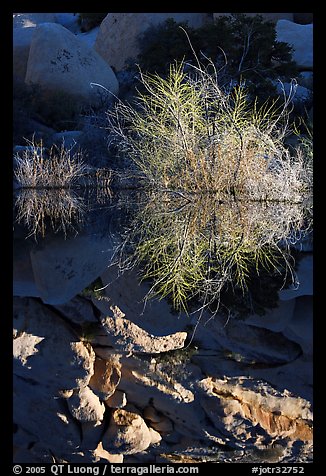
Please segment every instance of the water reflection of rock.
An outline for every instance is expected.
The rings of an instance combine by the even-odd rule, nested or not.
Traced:
[[[14,305],[14,362],[15,384],[14,420],[16,425],[14,438],[16,462],[63,462],[186,462],[221,461],[282,462],[287,463],[312,461],[312,335],[310,256],[306,254],[297,269],[299,289],[281,291],[277,309],[267,309],[266,315],[251,315],[239,321],[233,314],[227,319],[219,313],[213,318],[206,310],[198,323],[198,315],[176,314],[166,300],[150,299],[144,309],[143,300],[152,285],[148,282],[139,283],[136,267],[121,275],[118,265],[106,268],[119,235],[116,225],[113,210],[109,238],[92,232],[94,225],[79,234],[74,248],[72,240],[60,240],[59,235],[35,244],[34,250],[15,247],[16,256],[22,256],[14,277],[19,278]],[[91,293],[75,296],[98,275],[105,288],[101,294]],[[40,271],[39,281],[28,270],[28,266]],[[65,278],[73,269],[76,275],[70,280]],[[85,263],[83,276],[76,269]],[[74,258],[70,265],[68,256],[71,251]],[[93,259],[94,268],[85,264]],[[193,342],[187,345],[195,331]]]
[[[66,303],[98,277],[108,266],[120,241],[119,234],[119,227],[123,226],[124,220],[128,220],[129,202],[117,198],[114,202],[106,201],[100,207],[97,200],[85,202],[79,196],[78,207],[78,224],[70,213],[63,215],[64,205],[61,201],[61,194],[57,195],[57,191],[45,191],[53,194],[51,201],[53,209],[42,210],[41,214],[43,222],[50,220],[49,232],[44,238],[40,232],[40,226],[39,215],[33,217],[31,222],[27,223],[27,230],[16,225],[14,244],[15,255],[14,264],[14,296],[30,296],[41,297],[43,302],[51,304],[61,304]],[[27,207],[26,198],[29,192],[34,196],[40,191],[32,190],[25,190],[26,194],[24,203]],[[57,200],[59,210],[55,216],[51,215]],[[57,217],[64,226],[54,228]],[[32,235],[30,240],[26,243],[26,234],[31,234],[31,229],[35,231]],[[20,223],[22,210],[18,210],[19,214],[17,219]],[[65,191],[65,195],[75,196],[69,191]],[[44,205],[42,195],[38,199]],[[38,241],[33,241],[34,236]]]
[[[67,302],[99,276],[106,268],[112,257],[115,245],[114,236],[98,237],[90,235],[79,234],[74,240],[64,240],[60,237],[55,236],[44,245],[31,250],[24,255],[23,250],[19,250],[19,245],[14,243],[22,261],[14,263],[14,294],[18,296],[30,296],[41,297],[44,302],[50,304],[62,304]],[[30,268],[25,264],[30,262]]]

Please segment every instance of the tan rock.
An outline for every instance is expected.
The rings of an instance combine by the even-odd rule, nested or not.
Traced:
[[[100,396],[104,400],[108,399],[112,395],[114,394],[116,388],[120,381],[121,375],[121,366],[117,359],[113,357],[108,360],[103,360],[99,358],[95,358],[94,369],[94,374],[90,380],[89,385],[96,394]]]
[[[113,454],[119,454],[130,455],[144,451],[151,444],[152,438],[150,431],[142,417],[138,414],[121,409],[115,409],[112,414],[109,427],[103,438],[102,444],[104,449]]]
[[[59,397],[62,398],[66,399],[70,398],[73,394],[74,393],[73,389],[68,389],[70,390],[59,390],[58,393]]]
[[[269,435],[275,438],[288,438],[292,440],[312,441],[312,414],[309,402],[299,397],[292,396],[289,391],[278,392],[266,383],[252,380],[245,377],[236,378],[213,379],[209,377],[200,382],[201,387],[206,390],[209,397],[202,400],[202,405],[207,414],[217,427],[223,432],[229,432],[229,435],[244,440],[252,437],[259,438],[259,434],[263,435],[264,431]]]
[[[122,408],[126,406],[127,404],[127,398],[125,392],[119,390],[115,390],[114,394],[105,400],[105,403],[108,407],[113,408]]]
[[[151,422],[151,427],[161,434],[169,434],[173,432],[173,425],[170,419],[164,416],[163,415],[160,421],[161,422]]]
[[[100,442],[95,450],[94,449],[95,462],[101,462],[102,460],[107,461],[114,464],[119,464],[123,463],[123,455],[121,454],[112,454],[105,450],[103,448],[102,442]]]
[[[154,376],[150,376],[144,375],[136,370],[131,372],[133,379],[137,384],[142,386],[147,387],[147,392],[149,395],[153,393],[153,389],[155,389],[166,396],[171,397],[177,401],[182,402],[188,403],[192,402],[195,398],[193,392],[183,387],[180,383],[176,382],[171,383],[169,379],[163,380],[162,378],[162,374],[156,378]],[[127,386],[125,382],[123,386]]]
[[[150,427],[149,426],[149,430],[151,437],[151,445],[154,445],[160,443],[160,442],[162,439],[162,438],[159,432]]]
[[[117,352],[123,351],[129,353],[159,353],[182,348],[187,336],[187,332],[179,332],[165,336],[155,336],[148,333],[140,327],[127,319],[122,311],[116,306],[111,306],[112,315],[101,320],[102,326],[105,333],[102,338],[98,336],[97,341],[103,345],[111,346],[115,348]]]

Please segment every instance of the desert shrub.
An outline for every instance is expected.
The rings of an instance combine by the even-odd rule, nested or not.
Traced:
[[[292,156],[283,143],[288,130],[288,106],[291,98],[286,98],[285,103],[267,102],[261,106],[249,100],[246,89],[240,84],[228,94],[223,91],[214,77],[199,66],[185,72],[184,63],[171,65],[166,79],[159,76],[141,73],[141,81],[146,93],[139,93],[136,107],[118,100],[114,109],[108,112],[108,118],[111,140],[117,144],[122,154],[126,154],[135,162],[151,184],[158,188],[200,193],[204,192],[233,193],[257,200],[267,199],[299,201],[310,185],[308,161],[303,148],[298,148]]]
[[[272,94],[276,94],[276,88],[272,81],[277,78],[283,79],[296,76],[299,72],[292,58],[292,50],[290,45],[276,40],[275,23],[264,20],[260,15],[249,17],[242,13],[236,13],[229,16],[223,16],[197,29],[192,28],[183,23],[177,23],[171,19],[160,25],[147,30],[140,39],[141,52],[138,58],[140,66],[145,72],[155,72],[161,75],[168,74],[170,63],[175,60],[180,61],[184,59],[188,62],[194,62],[193,50],[205,65],[205,57],[210,58],[219,72],[219,83],[226,86],[233,82],[246,81],[250,92],[255,96],[266,98]],[[183,27],[187,32],[191,41],[191,47],[184,33],[178,26]],[[210,63],[206,62],[206,66]]]
[[[101,23],[105,17],[106,17],[107,13],[78,13],[78,23],[80,24],[82,32],[83,31],[87,31],[101,24]]]
[[[293,244],[298,238],[301,229],[306,227],[305,199],[311,195],[312,157],[305,144],[299,144],[291,153],[283,141],[291,130],[289,123],[289,107],[291,97],[258,105],[257,101],[251,101],[245,87],[241,84],[227,92],[218,85],[218,74],[210,75],[200,63],[190,68],[181,63],[171,65],[167,77],[139,72],[144,92],[139,92],[134,105],[118,101],[113,109],[108,112],[110,138],[122,155],[130,157],[140,169],[153,193],[148,200],[148,205],[136,216],[134,225],[124,243],[131,243],[131,255],[121,267],[138,265],[144,278],[149,278],[152,283],[148,296],[169,297],[175,309],[187,311],[188,301],[199,300],[205,307],[219,304],[221,292],[227,287],[234,287],[242,293],[247,292],[249,278],[261,269],[286,275],[292,272],[287,243],[288,238]]]
[[[76,183],[82,177],[87,173],[87,167],[83,162],[81,152],[76,152],[72,154],[70,149],[64,148],[64,142],[60,147],[54,145],[46,152],[41,141],[38,145],[35,141],[28,141],[29,147],[26,147],[22,152],[18,152],[15,156],[16,166],[14,174],[18,184],[22,187],[46,187],[51,188],[68,187]]]

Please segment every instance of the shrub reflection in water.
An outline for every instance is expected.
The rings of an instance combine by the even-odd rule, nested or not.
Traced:
[[[196,196],[188,196],[181,194],[153,193],[148,196],[147,204],[140,210],[125,237],[120,251],[122,269],[139,266],[142,278],[150,278],[153,283],[146,298],[156,295],[171,298],[175,310],[188,310],[188,301],[194,298],[206,307],[213,303],[215,308],[223,288],[228,285],[245,292],[250,276],[265,271],[283,275],[284,284],[289,277],[294,281],[294,260],[291,254],[290,246],[300,239],[311,227],[308,205],[273,202],[241,201],[229,196],[223,199],[212,194]]]
[[[119,232],[122,238],[115,253],[122,272],[136,266],[140,271],[141,278],[150,280],[151,286],[145,300],[153,296],[168,297],[177,311],[189,311],[189,301],[194,301],[217,312],[221,291],[227,288],[245,293],[251,277],[269,274],[282,276],[281,283],[295,282],[294,259],[291,253],[291,246],[301,239],[311,228],[311,211],[310,202],[295,203],[270,201],[266,202],[241,200],[229,195],[204,194],[198,195],[175,192],[152,192],[142,192],[135,200],[110,201],[110,214],[117,223],[122,221]],[[66,237],[69,232],[77,233],[83,226],[88,213],[91,209],[89,195],[87,200],[73,190],[64,189],[48,190],[25,189],[20,191],[16,200],[16,220],[27,227],[30,235],[45,237],[46,231],[63,232]],[[103,210],[107,208],[103,194],[108,193],[108,189],[94,189],[96,203],[104,204],[104,209],[96,214],[96,220],[103,226]]]

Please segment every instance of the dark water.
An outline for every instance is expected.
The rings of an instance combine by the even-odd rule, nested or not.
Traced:
[[[309,225],[309,208],[300,205],[248,203],[244,201],[225,201],[211,197],[186,197],[179,194],[162,194],[127,192],[106,195],[94,191],[87,196],[67,191],[25,191],[16,196],[14,227],[14,314],[17,326],[14,371],[17,376],[16,413],[16,462],[50,461],[52,455],[69,462],[109,461],[103,456],[93,456],[98,444],[106,441],[106,432],[114,407],[109,407],[98,422],[101,432],[85,428],[93,423],[82,421],[81,439],[75,435],[76,417],[72,417],[60,392],[71,389],[74,394],[88,383],[72,384],[68,362],[62,361],[44,347],[48,335],[56,335],[56,327],[50,330],[34,319],[58,319],[69,331],[62,344],[74,333],[76,342],[82,342],[87,326],[93,327],[87,338],[98,358],[103,359],[103,349],[121,355],[122,375],[118,390],[125,393],[129,411],[136,410],[144,416],[144,408],[153,402],[161,417],[169,419],[171,428],[167,433],[161,432],[161,442],[147,449],[147,456],[140,451],[124,455],[124,462],[158,461],[163,453],[195,455],[202,461],[213,457],[210,448],[215,440],[214,460],[228,461],[225,450],[232,451],[231,461],[235,461],[240,450],[249,461],[306,461],[311,459],[310,444],[303,437],[270,430],[254,419],[232,425],[216,423],[217,413],[207,407],[207,398],[196,384],[208,378],[230,379],[231,393],[240,386],[238,379],[253,379],[252,392],[259,396],[258,381],[267,386],[263,392],[282,401],[288,391],[296,399],[305,399],[304,407],[295,400],[290,411],[285,404],[285,414],[303,421],[308,420],[307,409],[312,401],[312,274],[311,229]],[[160,352],[160,365],[154,353],[155,371],[149,354],[125,349],[121,339],[108,347],[100,327],[101,318],[111,312],[116,305],[129,322],[152,336],[163,336],[178,332],[187,332],[184,351],[175,350],[176,354]],[[45,418],[61,435],[50,435],[36,424],[34,392],[35,398],[54,398],[60,408],[44,405]],[[61,374],[60,386],[46,376],[47,371]],[[136,384],[129,375],[136,370],[145,377]],[[210,438],[206,439],[200,428],[205,420]],[[274,401],[264,405],[275,415],[277,411]],[[261,441],[272,452],[260,455]],[[34,336],[18,344],[17,337]],[[235,429],[237,425],[244,428],[238,435]],[[178,421],[177,414],[183,415],[184,423]],[[181,386],[180,397],[173,394]],[[57,342],[52,348],[61,353]],[[167,396],[169,386],[173,396]]]

